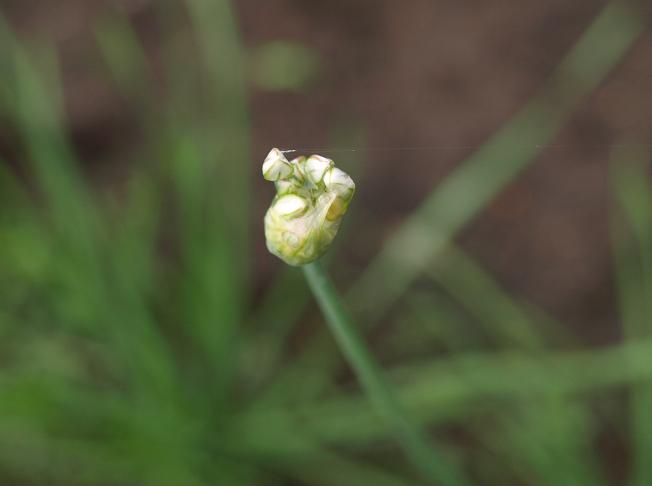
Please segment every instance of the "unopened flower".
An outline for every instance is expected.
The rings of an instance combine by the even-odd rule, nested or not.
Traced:
[[[275,183],[277,194],[265,216],[265,236],[269,251],[291,265],[303,265],[311,262],[322,256],[331,244],[337,233],[343,216],[346,212],[355,191],[355,185],[352,179],[343,171],[334,166],[333,161],[315,154],[307,158],[302,156],[289,162],[281,150],[272,149],[264,161],[262,170],[264,178]]]

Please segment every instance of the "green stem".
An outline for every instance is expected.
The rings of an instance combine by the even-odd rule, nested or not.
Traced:
[[[424,476],[436,484],[449,485],[456,485],[465,483],[435,452],[425,435],[411,423],[382,374],[381,370],[366,346],[360,334],[356,331],[349,313],[345,307],[340,296],[320,263],[314,262],[303,267],[307,281],[343,353],[359,379],[376,410],[391,426],[407,457]]]

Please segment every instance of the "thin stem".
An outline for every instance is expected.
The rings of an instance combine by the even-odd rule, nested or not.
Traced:
[[[428,442],[427,437],[411,423],[382,374],[381,370],[354,326],[349,313],[343,304],[342,299],[319,262],[314,262],[303,267],[307,281],[343,353],[359,379],[376,410],[391,426],[407,457],[420,471],[425,477],[436,484],[449,485],[458,485],[466,482],[443,461]]]

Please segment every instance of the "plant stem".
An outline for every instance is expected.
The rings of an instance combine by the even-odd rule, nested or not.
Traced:
[[[467,483],[437,455],[425,436],[408,418],[390,387],[383,376],[380,368],[369,351],[362,338],[355,328],[349,312],[345,307],[340,296],[320,263],[314,262],[303,267],[304,273],[317,302],[343,353],[362,384],[370,400],[377,411],[391,426],[408,459],[413,463],[426,478],[436,484],[449,485],[457,485]]]

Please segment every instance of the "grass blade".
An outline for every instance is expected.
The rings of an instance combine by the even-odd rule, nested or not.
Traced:
[[[640,162],[645,159],[643,153],[614,153],[613,177],[615,194],[619,208],[625,219],[625,225],[617,225],[618,231],[614,230],[616,269],[625,341],[634,342],[649,338],[652,334],[652,192],[648,177],[648,164]],[[630,429],[634,450],[632,485],[642,485],[652,484],[652,445],[650,441],[652,434],[652,380],[646,380],[632,386],[630,400],[631,425]],[[631,355],[626,357],[628,362],[634,367],[646,366],[652,368],[652,355]]]
[[[522,171],[526,168],[552,139],[581,101],[600,84],[641,34],[643,25],[636,11],[628,4],[621,2],[611,2],[598,16],[558,67],[547,85],[543,87],[541,94],[534,98],[456,171],[443,181],[421,206],[384,244],[382,250],[351,289],[350,302],[365,316],[364,325],[370,326],[379,319],[429,263],[442,252],[457,232],[469,221],[478,214],[485,205]]]

